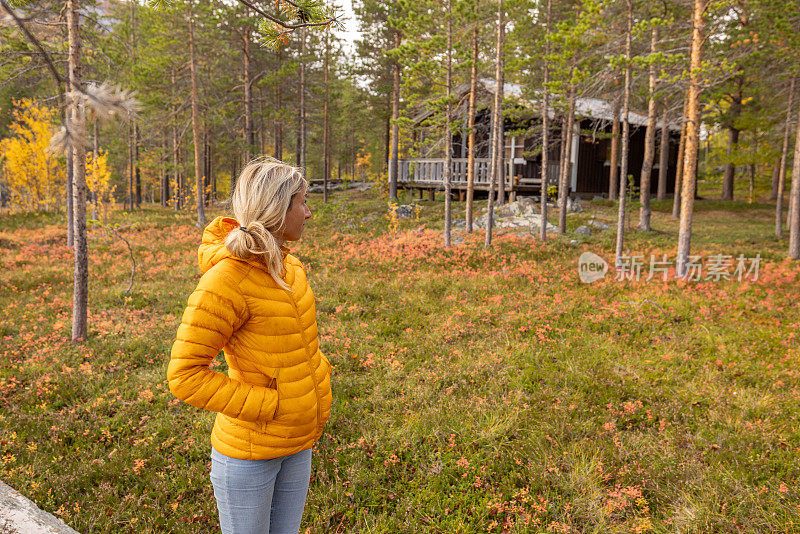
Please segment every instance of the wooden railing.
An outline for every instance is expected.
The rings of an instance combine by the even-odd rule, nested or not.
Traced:
[[[406,183],[440,185],[444,183],[445,167],[445,158],[430,158],[426,159],[398,159],[398,183]],[[468,160],[464,158],[453,158],[451,166],[451,184],[455,186],[467,186],[467,174]],[[490,166],[491,160],[487,158],[475,158],[475,175],[474,182],[476,187],[488,187],[490,179]],[[555,164],[548,164],[548,182],[557,183],[559,165]],[[512,185],[514,178],[511,171],[512,166],[511,161],[505,160],[505,182],[508,186]],[[518,183],[526,185],[537,185],[541,183],[540,173],[536,171],[533,178],[522,178]]]

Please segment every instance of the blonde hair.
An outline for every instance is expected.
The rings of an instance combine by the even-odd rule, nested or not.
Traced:
[[[308,185],[300,169],[270,157],[262,157],[253,160],[246,165],[238,177],[230,201],[231,208],[236,219],[245,231],[240,228],[233,229],[226,238],[225,245],[234,256],[244,259],[254,256],[261,257],[274,281],[283,289],[290,290],[284,279],[283,256],[279,242],[274,233],[282,230],[285,224],[286,215],[294,195],[301,192]]]

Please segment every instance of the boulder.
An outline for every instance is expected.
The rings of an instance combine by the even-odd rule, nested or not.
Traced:
[[[611,227],[607,224],[603,223],[594,219],[592,219],[587,223],[589,227],[590,226],[600,230],[606,230],[610,228]]]
[[[591,232],[590,228],[588,226],[582,225],[576,229],[574,233],[577,235],[590,236],[592,235]]]

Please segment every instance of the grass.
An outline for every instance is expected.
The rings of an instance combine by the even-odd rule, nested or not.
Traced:
[[[800,438],[797,328],[800,324],[798,265],[783,260],[788,241],[773,238],[771,205],[697,201],[693,254],[762,255],[758,281],[604,281],[586,285],[577,280],[577,257],[585,250],[613,260],[614,229],[588,237],[555,238],[546,243],[511,230],[496,232],[494,247],[485,251],[481,232],[447,251],[442,247],[443,203],[424,201],[421,219],[401,221],[399,231],[390,233],[385,201],[362,194],[337,192],[327,206],[312,198],[313,219],[303,240],[292,248],[306,265],[316,297],[322,347],[335,366],[333,415],[315,450],[304,532],[790,532],[800,530],[798,487]],[[0,217],[0,305],[0,478],[83,533],[218,532],[218,520],[210,481],[209,434],[214,415],[173,399],[164,380],[170,347],[187,297],[197,282],[196,249],[201,235],[189,214],[147,207],[135,213],[115,212],[115,223],[136,225],[125,231],[140,266],[131,295],[125,295],[130,269],[126,245],[93,229],[90,244],[90,336],[82,345],[70,345],[71,258],[60,219],[53,215]],[[627,230],[627,254],[674,254],[677,232],[669,203],[654,203],[653,233]],[[569,216],[569,232],[592,217],[614,225],[616,208],[600,201],[584,203],[586,212]]]

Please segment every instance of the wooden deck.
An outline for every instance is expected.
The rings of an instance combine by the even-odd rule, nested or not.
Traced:
[[[446,162],[444,158],[433,158],[429,159],[398,159],[398,186],[415,189],[436,191],[444,189],[445,166]],[[534,178],[524,178],[519,174],[514,174],[513,169],[515,165],[511,160],[504,161],[505,191],[540,192],[541,179],[539,174]],[[453,158],[451,166],[451,186],[453,190],[460,191],[467,190],[467,172],[468,160],[464,158]],[[488,190],[490,178],[490,166],[491,160],[487,158],[475,158],[474,190]],[[559,165],[550,164],[548,168],[548,182],[552,184],[557,183]]]

